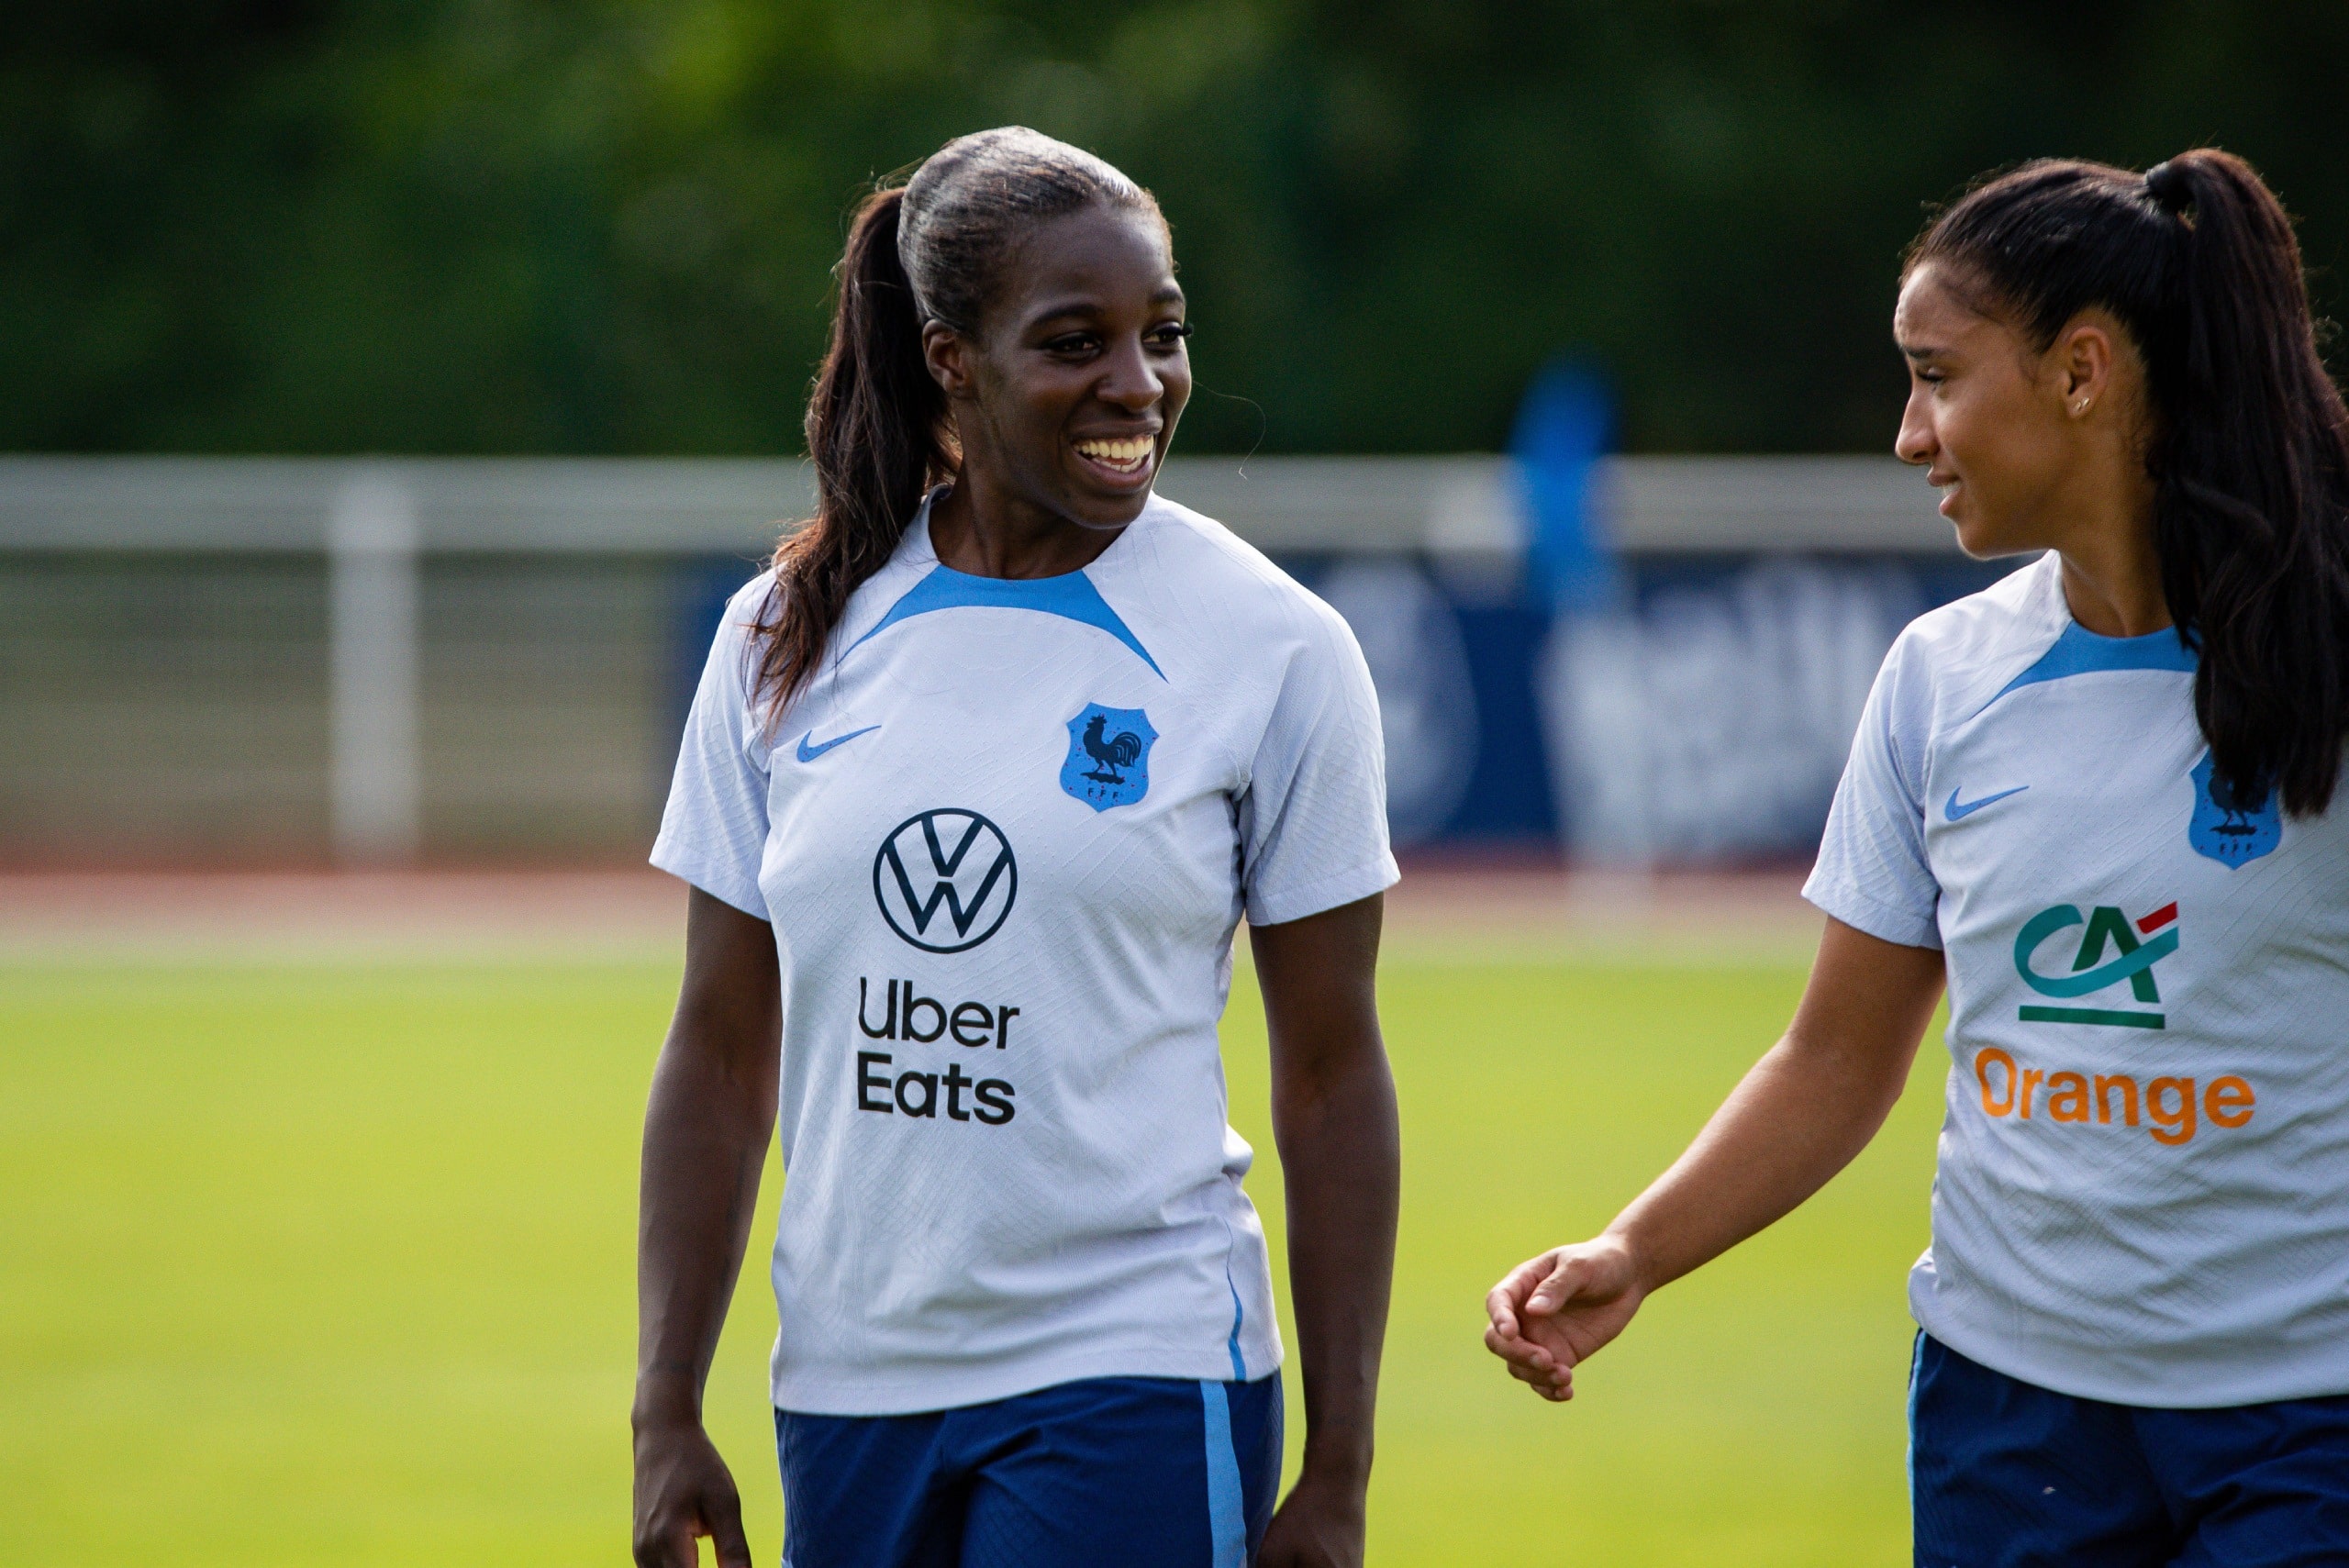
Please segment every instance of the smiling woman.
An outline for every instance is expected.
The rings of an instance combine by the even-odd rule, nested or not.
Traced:
[[[1372,984],[1388,853],[1377,703],[1344,621],[1219,525],[1152,494],[1190,385],[1187,329],[1166,226],[1150,195],[1096,157],[1016,128],[961,138],[859,208],[842,265],[833,340],[807,412],[819,513],[732,602],[702,676],[653,861],[693,884],[684,994],[657,1071],[644,1142],[637,1445],[637,1561],[684,1568],[707,1533],[728,1568],[749,1563],[733,1483],[699,1424],[700,1396],[778,1107],[787,1176],[772,1268],[781,1319],[771,1377],[793,1565],[886,1568],[955,1562],[1355,1568],[1361,1562],[1374,1396],[1394,1240],[1397,1131]],[[1218,1033],[1243,913],[1265,1001],[1309,1438],[1299,1482],[1276,1512],[1283,1406],[1266,1240],[1242,1182],[1253,1155],[1228,1124]]]
[[[1005,578],[1052,575],[1081,568],[1108,545],[1109,535],[1071,535],[1063,520],[1114,530],[1137,517],[1190,390],[1186,326],[1167,228],[1152,196],[1099,158],[1014,127],[961,138],[925,161],[907,186],[878,190],[856,210],[842,262],[833,337],[807,413],[807,443],[823,498],[818,517],[781,546],[760,629],[758,690],[772,703],[786,702],[807,679],[854,589],[889,560],[934,479],[957,476],[935,518],[942,562]]]
[[[932,514],[932,528],[942,559],[974,572],[1013,578],[1056,574],[1085,566],[1141,510],[1191,388],[1183,294],[1176,282],[1166,227],[1154,209],[1091,205],[1039,225],[1021,240],[985,333],[965,332],[934,317],[923,330],[926,358],[952,410],[964,476]],[[1073,521],[1095,534],[1091,539],[1052,523]]]

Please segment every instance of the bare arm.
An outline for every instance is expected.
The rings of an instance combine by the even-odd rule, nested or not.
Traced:
[[[639,1249],[640,1345],[635,1405],[635,1561],[642,1568],[692,1568],[698,1561],[696,1536],[712,1537],[721,1568],[751,1568],[736,1486],[702,1425],[703,1389],[745,1250],[776,1109],[780,1018],[779,975],[773,930],[767,924],[696,888],[690,893],[685,974],[679,1003],[654,1073],[643,1140]]]
[[[1268,1529],[1259,1560],[1267,1568],[1356,1568],[1363,1562],[1366,1489],[1372,1460],[1375,1394],[1390,1290],[1399,1188],[1399,1139],[1395,1094],[1376,1014],[1375,977],[1384,897],[1375,896],[1297,921],[1250,929],[1270,1029],[1274,1130],[1286,1175],[1289,1264],[1307,1418],[1305,1452],[1300,1477]]]
[[[1941,952],[1888,943],[1830,918],[1802,1001],[1784,1038],[1753,1066],[1680,1159],[1593,1240],[1544,1252],[1510,1272],[1488,1295],[1486,1343],[1521,1381],[1553,1401],[1572,1397],[1574,1367],[1620,1334],[1647,1295],[1722,1253],[1794,1209],[1852,1161],[1878,1130],[1898,1097],[1944,982]]]

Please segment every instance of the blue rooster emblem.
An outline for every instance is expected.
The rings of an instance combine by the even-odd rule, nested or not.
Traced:
[[[2214,760],[2207,751],[2190,773],[2197,792],[2188,827],[2189,844],[2197,852],[2233,869],[2269,853],[2280,843],[2282,827],[2277,792],[2270,788],[2254,800],[2241,800],[2214,776]]]
[[[1143,710],[1113,708],[1092,703],[1067,722],[1071,744],[1059,778],[1064,792],[1099,811],[1137,803],[1148,793],[1148,757],[1158,736]]]
[[[1097,782],[1110,784],[1122,784],[1125,778],[1115,770],[1132,767],[1141,755],[1142,744],[1139,732],[1125,730],[1113,736],[1107,736],[1107,714],[1097,711],[1089,717],[1079,741],[1087,755],[1100,766],[1101,771],[1087,772],[1085,776]]]

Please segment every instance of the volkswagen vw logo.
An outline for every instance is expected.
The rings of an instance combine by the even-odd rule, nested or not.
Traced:
[[[1013,852],[1002,831],[991,821],[973,811],[948,808],[923,812],[903,822],[884,840],[874,864],[874,889],[880,910],[891,929],[911,945],[930,952],[953,953],[982,944],[1002,926],[1017,895],[1017,869]]]

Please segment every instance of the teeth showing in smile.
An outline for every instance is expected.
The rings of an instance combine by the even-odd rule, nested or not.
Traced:
[[[1074,446],[1081,455],[1119,471],[1131,473],[1139,471],[1148,460],[1154,448],[1154,440],[1147,436],[1120,439],[1090,439],[1077,441]]]

